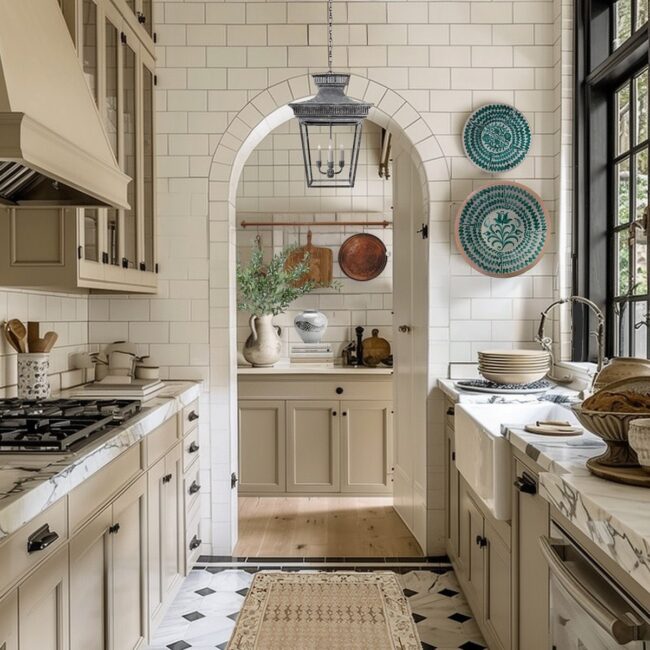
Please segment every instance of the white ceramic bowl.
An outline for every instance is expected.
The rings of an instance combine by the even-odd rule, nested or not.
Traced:
[[[634,420],[630,423],[628,431],[628,440],[629,444],[636,453],[640,464],[645,471],[650,473],[650,419],[646,418]]]
[[[515,372],[492,372],[479,369],[480,374],[486,379],[498,384],[530,384],[543,378],[548,373],[548,368],[543,368],[545,369],[534,372],[523,373]]]

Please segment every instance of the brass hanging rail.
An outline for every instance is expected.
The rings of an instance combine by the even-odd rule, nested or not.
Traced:
[[[315,227],[357,226],[362,227],[378,227],[387,228],[392,226],[392,221],[382,220],[384,221],[316,221],[310,222],[290,221],[260,222],[243,220],[240,224],[242,228],[253,227],[304,227],[308,228]]]

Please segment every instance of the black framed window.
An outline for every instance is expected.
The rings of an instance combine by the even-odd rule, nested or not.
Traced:
[[[574,293],[589,297],[605,311],[607,318],[606,352],[610,356],[647,356],[650,349],[650,296],[648,286],[647,226],[648,194],[648,0],[579,0],[576,6],[576,65],[574,150],[575,158],[573,269]],[[575,360],[594,360],[595,342],[591,334],[594,328],[593,317],[576,305],[573,314],[573,356]]]

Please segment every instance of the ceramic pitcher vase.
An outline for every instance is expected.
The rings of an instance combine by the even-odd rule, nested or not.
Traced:
[[[271,367],[280,360],[282,346],[280,337],[281,328],[272,324],[273,315],[269,314],[259,316],[251,316],[249,322],[251,333],[246,342],[243,349],[243,355],[245,359],[255,367]]]

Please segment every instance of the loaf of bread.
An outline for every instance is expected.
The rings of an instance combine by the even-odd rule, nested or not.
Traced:
[[[606,412],[625,413],[635,413],[650,414],[650,395],[632,391],[615,391],[601,390],[593,395],[583,402],[583,408],[587,410]]]

